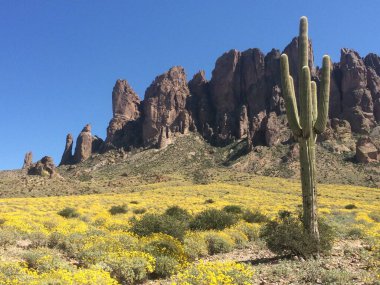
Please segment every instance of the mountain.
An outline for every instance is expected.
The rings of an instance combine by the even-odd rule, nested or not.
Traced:
[[[189,82],[183,67],[177,66],[158,76],[146,90],[144,100],[140,99],[126,80],[117,80],[112,93],[113,116],[107,129],[107,136],[105,140],[91,136],[91,126],[86,126],[77,139],[75,150],[72,154],[73,140],[69,133],[60,165],[74,164],[86,160],[92,153],[103,153],[111,149],[160,148],[165,147],[179,134],[185,134],[189,132],[197,132],[208,142],[216,146],[224,146],[234,141],[245,138],[250,148],[260,145],[273,146],[291,140],[290,133],[286,131],[286,123],[284,101],[281,90],[279,59],[281,51],[273,49],[266,55],[258,49],[254,48],[244,51],[230,50],[218,58],[210,80],[206,80],[204,71],[197,72]],[[354,50],[342,48],[340,62],[332,64],[330,107],[329,113],[330,121],[329,125],[330,135],[334,136],[338,126],[343,126],[347,133],[368,134],[380,121],[380,57],[375,54],[368,54],[364,59]],[[297,65],[298,41],[295,37],[283,51],[289,58],[291,74],[297,83],[298,78],[296,70]],[[312,43],[309,42],[309,64],[312,69],[312,78],[319,84],[320,70],[314,66]],[[326,141],[330,137],[322,136]]]

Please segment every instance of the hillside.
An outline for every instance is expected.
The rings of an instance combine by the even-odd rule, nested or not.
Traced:
[[[135,150],[131,152],[117,151],[110,151],[104,154],[94,154],[86,161],[76,165],[57,167],[58,175],[50,179],[45,177],[26,175],[26,171],[0,171],[0,197],[24,197],[57,196],[79,194],[110,193],[123,193],[128,189],[142,185],[164,181],[177,185],[186,185],[190,183],[203,184],[228,181],[237,184],[242,183],[259,175],[288,178],[299,178],[299,164],[293,144],[281,144],[274,147],[259,146],[247,154],[245,140],[238,141],[225,147],[214,147],[203,140],[198,134],[179,135],[174,142],[163,149]],[[344,155],[331,152],[329,145],[318,145],[317,178],[319,182],[374,187],[379,187],[380,179],[380,173],[379,163],[365,164],[353,163],[355,154],[352,150]]]

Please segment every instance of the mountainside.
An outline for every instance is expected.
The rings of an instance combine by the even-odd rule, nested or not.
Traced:
[[[280,51],[275,49],[265,55],[258,49],[254,48],[241,52],[232,49],[218,58],[210,80],[206,80],[204,71],[197,72],[189,82],[182,66],[176,66],[156,78],[146,90],[144,100],[140,99],[126,80],[117,80],[112,93],[113,116],[107,129],[107,136],[104,141],[98,137],[92,136],[90,125],[86,126],[78,137],[74,154],[72,153],[73,143],[72,135],[68,134],[62,159],[60,165],[74,164],[86,160],[94,153],[103,153],[109,150],[122,148],[127,151],[137,148],[162,148],[171,143],[177,134],[185,134],[189,132],[197,132],[208,142],[216,146],[223,146],[243,138],[247,140],[248,150],[259,145],[272,146],[292,141],[291,135],[287,130],[287,119],[282,116],[285,112],[284,102],[281,90],[279,61]],[[332,64],[330,105],[329,116],[330,120],[327,134],[320,137],[319,141],[335,139],[338,128],[343,129],[348,137],[352,133],[364,135],[368,134],[380,123],[380,57],[374,54],[369,54],[363,59],[354,50],[342,48],[340,62]],[[295,37],[283,52],[289,56],[290,70],[296,84],[298,80],[296,69],[297,65],[298,41]],[[312,44],[309,42],[309,64],[312,69],[312,79],[319,83],[320,69],[314,67]],[[380,158],[379,147],[375,151],[375,161]]]

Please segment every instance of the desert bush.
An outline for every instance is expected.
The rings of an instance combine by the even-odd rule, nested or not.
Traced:
[[[27,268],[25,268],[23,263],[17,262],[13,262],[9,261],[7,262],[0,262],[0,284],[30,284],[33,280],[34,282],[34,275],[28,274],[31,273]]]
[[[85,235],[80,233],[73,233],[68,235],[64,235],[60,233],[56,232],[52,232],[49,237],[48,244],[49,248],[56,248],[63,251],[64,252],[66,256],[71,258],[73,257],[75,258],[84,247],[85,245]]]
[[[144,208],[136,208],[138,209],[134,209],[133,212],[135,214],[144,214],[147,210]]]
[[[243,210],[241,206],[235,205],[228,205],[224,207],[223,210],[224,211],[228,213],[235,214],[242,214],[243,212]]]
[[[147,236],[154,233],[163,233],[174,237],[182,240],[188,227],[187,228],[187,224],[171,216],[165,214],[161,215],[155,214],[146,214],[140,219],[132,219],[131,222],[132,224],[131,231],[136,234],[140,236]]]
[[[371,213],[367,215],[374,221],[378,223],[380,223],[380,213],[378,212],[371,212]]]
[[[133,284],[140,283],[148,278],[149,274],[154,271],[155,265],[155,258],[151,255],[147,253],[136,251],[124,251],[119,253],[113,253],[106,256],[105,260],[102,264],[104,270],[108,270],[111,274],[111,276],[118,280],[121,284]]]
[[[355,209],[358,207],[354,204],[349,204],[344,207],[346,209]]]
[[[176,219],[184,222],[188,222],[190,221],[192,217],[188,212],[188,211],[177,206],[171,206],[173,207],[169,207],[165,212],[165,214],[172,217]]]
[[[205,234],[205,240],[207,245],[208,253],[211,255],[222,253],[226,253],[232,251],[234,246],[234,242],[232,238],[226,234],[222,232],[209,232]]]
[[[244,220],[249,223],[263,223],[268,221],[269,220],[268,217],[256,210],[257,211],[246,210],[243,214],[242,216],[243,220]]]
[[[139,204],[139,202],[135,200],[133,200],[129,202],[131,203],[129,204]]]
[[[364,233],[362,229],[358,228],[351,228],[347,230],[346,237],[352,239],[356,239],[363,238],[365,234]]]
[[[192,230],[222,230],[233,225],[237,222],[237,217],[234,215],[221,210],[213,209],[206,209],[196,215],[189,225]]]
[[[80,215],[75,208],[67,207],[58,212],[58,216],[59,215],[65,218],[75,218],[80,216]]]
[[[206,199],[205,202],[206,204],[210,204],[215,203],[215,200],[211,199]]]
[[[36,232],[29,233],[27,236],[27,238],[30,242],[29,248],[33,248],[44,247],[48,246],[49,237],[48,235],[44,233],[39,231],[34,231]]]
[[[230,284],[241,285],[252,284],[252,281],[254,273],[253,269],[247,265],[239,263],[231,262],[206,262],[202,261],[202,262],[195,264],[190,265],[185,271],[180,273],[173,278],[174,284],[190,284],[194,285],[213,284]]]
[[[163,255],[159,255],[154,258],[156,258],[155,269],[153,273],[152,274],[154,278],[166,278],[172,275],[177,272],[180,267],[180,263],[177,259],[170,256]]]
[[[128,212],[128,210],[127,205],[123,204],[125,205],[120,205],[112,206],[109,210],[109,211],[111,215],[124,214]]]
[[[208,254],[208,249],[207,244],[204,238],[200,233],[194,232],[189,232],[184,238],[184,248],[186,256],[191,260],[195,260]]]
[[[0,228],[0,247],[4,248],[5,249],[8,247],[16,244],[18,234],[17,233],[14,229],[7,227],[2,227],[4,228]]]
[[[59,269],[70,269],[70,264],[58,255],[60,254],[55,251],[48,248],[40,248],[38,249],[33,249],[26,252],[22,255],[23,260],[27,263],[28,268],[33,269],[40,273],[47,272]]]
[[[335,234],[331,227],[321,220],[319,222],[320,243],[318,244],[304,229],[301,221],[299,217],[294,217],[290,214],[288,215],[281,215],[277,220],[268,222],[262,229],[260,235],[265,240],[267,245],[270,250],[278,254],[289,254],[301,256],[307,258],[319,252],[322,253],[326,253],[331,250]]]
[[[225,232],[227,235],[231,237],[234,242],[235,246],[233,247],[240,249],[241,249],[247,246],[248,242],[248,237],[242,232],[236,229],[227,229]]]
[[[148,252],[154,256],[161,256],[163,255],[170,256],[178,260],[185,261],[186,259],[184,248],[180,241],[173,237],[165,234],[158,233],[141,239],[141,245],[144,252]]]
[[[243,233],[246,235],[249,241],[257,240],[259,238],[260,230],[259,231],[260,226],[257,224],[252,224],[244,221],[240,221],[240,222],[236,224],[233,228],[234,228]]]
[[[148,253],[155,257],[156,261],[155,265],[155,269],[152,274],[155,277],[166,277],[171,275],[177,270],[179,266],[183,264],[187,261],[187,257],[183,245],[176,239],[171,236],[164,234],[153,234],[153,235],[146,237],[141,240],[142,248],[143,251]]]

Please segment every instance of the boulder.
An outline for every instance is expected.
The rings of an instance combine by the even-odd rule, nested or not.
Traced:
[[[29,175],[36,175],[53,177],[56,172],[55,169],[55,165],[52,158],[48,156],[46,156],[29,167],[28,172]]]
[[[380,149],[378,149],[369,137],[365,136],[360,138],[359,139],[356,144],[356,158],[359,163],[364,163],[379,162],[380,160]]]

